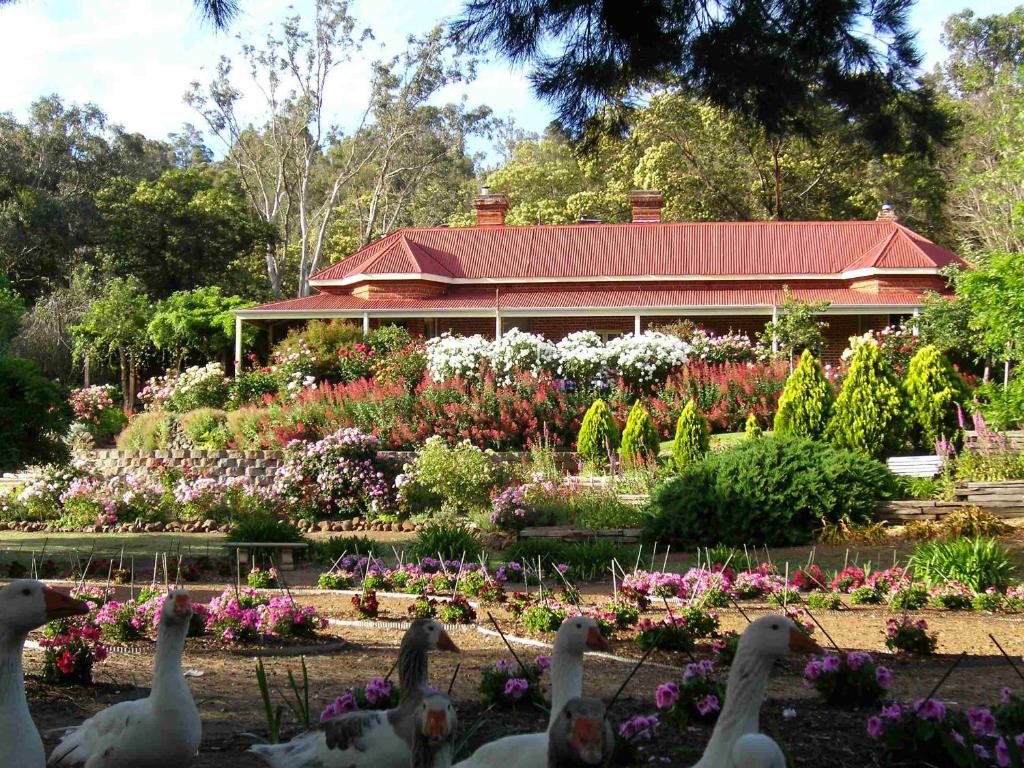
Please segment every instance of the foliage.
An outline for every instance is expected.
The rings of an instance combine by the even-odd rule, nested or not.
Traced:
[[[417,535],[406,551],[409,556],[416,559],[437,557],[447,560],[470,562],[478,559],[483,549],[480,542],[473,532],[460,523],[441,520],[434,520],[427,524]]]
[[[900,383],[891,369],[882,361],[878,347],[872,344],[860,344],[855,350],[846,379],[834,405],[826,433],[829,440],[837,447],[860,452],[876,458],[899,450],[905,443],[907,427],[905,398]]]
[[[235,520],[229,533],[230,541],[253,543],[299,543],[304,542],[304,538],[293,524],[266,513],[255,513],[240,516]]]
[[[710,432],[705,418],[697,409],[696,401],[691,399],[683,409],[676,424],[675,434],[672,445],[672,458],[677,469],[684,470],[689,466],[698,462],[707,454],[710,448]]]
[[[224,408],[229,396],[230,384],[220,363],[212,362],[202,366],[192,366],[179,373],[172,373],[150,379],[138,396],[148,410],[163,410],[181,413],[200,408]]]
[[[49,623],[44,630],[45,637],[39,642],[44,651],[42,678],[46,683],[72,685],[91,685],[93,681],[92,671],[94,663],[103,661],[107,655],[106,649],[100,642],[100,630],[94,625],[85,621],[58,622]]]
[[[766,323],[764,329],[759,335],[761,342],[767,346],[774,343],[787,360],[791,361],[797,351],[808,350],[814,355],[820,356],[824,339],[823,331],[828,327],[828,323],[816,318],[828,309],[830,302],[806,302],[794,297],[784,286],[784,300],[777,312],[776,318]]]
[[[440,620],[448,624],[469,624],[474,622],[477,616],[476,612],[470,604],[466,597],[459,595],[454,595],[450,600],[442,601],[439,605],[437,613]]]
[[[105,441],[117,435],[128,422],[128,418],[115,400],[118,399],[116,389],[111,385],[95,385],[74,390],[70,393],[68,401],[73,413],[75,422],[82,425],[95,441]]]
[[[908,564],[919,577],[931,585],[938,585],[950,580],[965,584],[977,592],[982,592],[991,587],[1001,590],[1008,586],[1014,570],[1009,557],[1009,552],[994,539],[977,537],[979,538],[959,538],[946,542],[922,542],[917,544]]]
[[[1024,346],[1020,341],[1024,336],[1024,252],[1010,252],[996,251],[980,256],[972,268],[959,273],[956,279],[957,295],[971,307],[969,327],[975,333],[974,348],[999,360],[1016,361],[1024,360]]]
[[[777,435],[809,438],[815,440],[821,439],[827,427],[835,397],[831,383],[825,378],[818,360],[806,348],[801,355],[799,363],[787,381],[779,402],[774,422],[774,431]]]
[[[559,605],[555,604],[538,603],[525,609],[521,617],[524,627],[530,631],[536,633],[548,633],[557,631],[567,616],[566,610]]]
[[[506,559],[510,561],[532,564],[540,559],[547,572],[560,565],[566,566],[565,575],[571,582],[591,581],[608,573],[613,557],[622,562],[629,562],[638,555],[636,548],[623,546],[606,539],[596,539],[573,543],[538,539],[524,539],[511,544],[504,552]]]
[[[744,426],[744,433],[748,439],[756,439],[763,436],[763,431],[755,415],[753,413],[749,414]]]
[[[7,354],[12,342],[18,334],[26,308],[25,300],[19,293],[12,289],[6,277],[0,276],[0,354]]]
[[[969,391],[961,376],[953,369],[949,362],[935,346],[927,345],[917,350],[910,362],[904,382],[910,419],[914,435],[914,444],[921,448],[933,448],[940,439],[953,441],[959,429],[958,420],[958,408],[962,408],[970,398]]]
[[[1021,428],[1024,424],[1024,375],[1015,375],[1007,385],[992,381],[980,385],[974,393],[985,419],[995,430],[1009,430]]]
[[[806,665],[804,671],[804,681],[818,691],[828,705],[860,706],[878,704],[885,697],[892,678],[890,671],[885,667],[877,665],[869,653],[854,651],[844,654],[826,653],[822,658],[813,660]]]
[[[583,419],[577,440],[577,452],[585,463],[597,467],[607,466],[610,456],[618,449],[620,440],[619,430],[607,405],[603,399],[597,399],[589,407]]]
[[[203,361],[225,357],[234,342],[234,318],[232,310],[247,306],[248,302],[238,296],[223,296],[219,287],[212,286],[172,293],[169,297],[157,303],[147,329],[148,335],[154,347],[159,350],[179,368],[183,361],[190,359]],[[255,329],[251,326],[242,326],[247,344],[251,346],[255,339]]]
[[[654,490],[651,501],[652,515],[644,535],[662,542],[723,542],[731,545],[754,544],[780,545],[807,542],[824,523],[844,521],[858,522],[870,519],[880,501],[892,494],[893,478],[883,464],[856,453],[836,449],[804,439],[767,436],[759,440],[745,441],[726,451],[711,454]]]
[[[624,466],[629,467],[637,463],[646,461],[657,456],[660,444],[659,436],[649,413],[639,399],[633,405],[623,431],[620,452]]]
[[[43,463],[64,457],[67,451],[60,439],[71,420],[72,413],[60,385],[47,379],[34,362],[21,358],[4,355],[0,357],[0,471],[19,470],[27,464]]]
[[[412,463],[405,466],[396,483],[399,487],[400,502],[412,513],[431,512],[439,509],[454,515],[464,515],[485,510],[491,506],[491,495],[498,478],[497,469],[490,455],[466,441],[450,447],[440,436],[429,437]]]
[[[841,598],[838,592],[813,592],[806,597],[807,604],[810,609],[832,611],[841,610],[843,606]]]

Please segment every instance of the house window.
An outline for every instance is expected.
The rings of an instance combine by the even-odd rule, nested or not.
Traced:
[[[606,343],[611,340],[624,336],[625,332],[621,330],[606,330],[596,329],[594,332]]]
[[[515,328],[519,329],[520,331],[527,332],[531,331],[531,318],[507,318],[503,317],[501,321],[502,334],[504,334]]]

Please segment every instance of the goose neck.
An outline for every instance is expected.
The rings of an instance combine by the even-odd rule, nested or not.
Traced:
[[[158,702],[168,697],[172,697],[189,690],[183,675],[182,664],[182,657],[188,629],[188,622],[165,623],[162,619],[158,632],[154,663],[154,672],[151,698]]]
[[[27,704],[24,693],[24,675],[22,661],[22,655],[27,635],[13,632],[4,628],[0,628],[0,712],[9,713],[14,708],[19,710],[24,709],[27,713]]]
[[[398,664],[398,673],[400,696],[403,700],[423,691],[428,686],[428,663],[427,650],[420,642],[405,642],[400,646]]]
[[[447,742],[439,746],[432,746],[428,739],[417,733],[413,741],[411,768],[450,768],[452,759],[452,744]]]
[[[759,732],[759,717],[774,659],[753,653],[738,653],[730,670],[727,685],[725,702],[703,757],[695,768],[709,768],[713,766],[726,765],[725,759],[737,739],[743,734]]]
[[[551,712],[549,722],[549,729],[553,726],[559,713],[570,700],[582,695],[583,671],[582,653],[563,651],[557,649],[552,653],[550,666],[551,684]]]

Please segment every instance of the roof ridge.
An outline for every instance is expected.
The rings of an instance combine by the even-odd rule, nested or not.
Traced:
[[[454,273],[434,256],[427,247],[407,238],[403,232],[398,240],[404,245],[407,254],[420,273],[439,274],[443,276],[454,277]],[[424,261],[429,262],[429,265],[424,265]]]

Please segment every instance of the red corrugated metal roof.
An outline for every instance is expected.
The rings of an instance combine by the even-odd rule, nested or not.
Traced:
[[[845,222],[641,223],[636,224],[404,229],[391,234],[345,260],[320,271],[313,280],[339,280],[356,275],[431,274],[468,280],[608,277],[837,274],[855,268],[937,268],[959,260],[958,256],[892,221],[849,221]]]
[[[425,311],[494,310],[497,306],[499,310],[618,309],[622,310],[729,307],[768,307],[782,305],[784,292],[778,289],[704,289],[652,290],[626,290],[512,291],[499,293],[497,300],[493,292],[464,295],[436,296],[405,300],[386,298],[361,299],[348,295],[322,294],[265,305],[251,309],[270,312],[365,311]],[[916,306],[921,304],[920,295],[910,290],[878,294],[848,289],[795,289],[789,291],[793,297],[808,302],[827,301],[835,305],[862,306],[867,310],[874,306]]]

